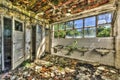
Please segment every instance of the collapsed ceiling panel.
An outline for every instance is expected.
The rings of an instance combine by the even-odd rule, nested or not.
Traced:
[[[41,18],[47,19],[48,21],[53,22],[59,21],[62,18],[67,17],[83,11],[86,10],[94,8],[105,4],[110,2],[110,0],[8,0],[11,1],[13,5],[24,8],[29,11],[31,11],[38,15]]]

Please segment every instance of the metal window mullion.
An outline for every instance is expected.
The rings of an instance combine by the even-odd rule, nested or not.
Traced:
[[[96,15],[96,38],[98,33],[97,27],[98,25],[98,15]]]
[[[85,22],[85,18],[83,18],[83,36],[82,36],[84,39],[84,34]]]
[[[73,29],[72,30],[76,29],[75,28],[74,24],[74,20],[72,21],[73,23]],[[73,35],[73,38],[75,38],[75,35]]]

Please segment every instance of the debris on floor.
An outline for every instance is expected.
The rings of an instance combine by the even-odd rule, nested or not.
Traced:
[[[91,64],[88,64],[82,63],[78,60],[66,58],[52,55],[49,55],[45,57],[40,60],[35,60],[35,61],[31,63],[27,63],[27,64],[14,70],[10,71],[7,73],[2,77],[2,80],[120,80],[120,74],[118,74],[118,70],[112,67],[108,66],[99,65],[95,66]]]

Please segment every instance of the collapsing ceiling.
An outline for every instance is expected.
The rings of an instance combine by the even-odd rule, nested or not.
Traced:
[[[102,5],[110,2],[110,0],[8,0],[11,1],[13,5],[26,9],[26,10],[34,12],[36,14],[41,18],[43,18],[49,21],[50,22],[54,22],[58,21],[62,18],[70,16],[85,10],[91,9]]]

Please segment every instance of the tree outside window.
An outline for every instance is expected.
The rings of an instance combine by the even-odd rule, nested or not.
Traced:
[[[97,33],[97,37],[110,37],[111,35],[110,36],[111,32],[111,26],[112,18],[112,14],[110,13],[105,13],[107,14],[98,15],[97,18],[98,16],[98,20]]]

